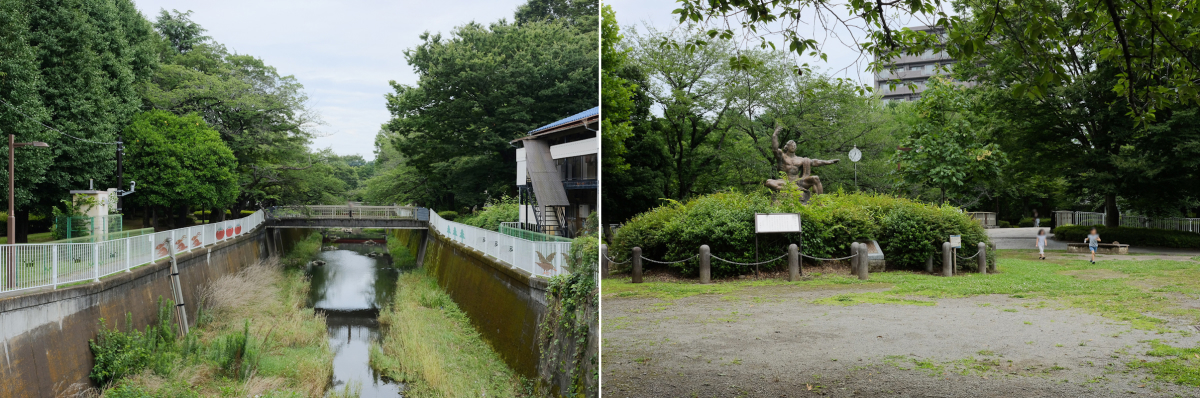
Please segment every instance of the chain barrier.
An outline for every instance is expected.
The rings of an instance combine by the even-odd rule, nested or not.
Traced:
[[[801,254],[801,256],[806,258],[823,261],[837,261],[849,259],[858,256],[857,252],[856,254],[851,255],[846,257],[838,258],[822,258],[805,255]]]
[[[621,265],[629,263],[632,261],[632,257],[622,262],[618,262],[612,258],[606,255],[604,257],[610,262],[615,265]]]
[[[642,257],[643,260],[648,261],[654,263],[667,265],[679,263],[689,261],[698,257],[698,254],[684,260],[672,261],[668,262],[655,260],[644,257]]]
[[[964,260],[969,260],[974,258],[978,256],[982,251],[977,251],[974,255],[967,257],[961,256],[956,254],[955,256],[959,259]]]
[[[752,263],[742,263],[724,259],[719,257],[715,255],[710,255],[711,257],[724,262],[737,265],[749,266],[765,264],[773,262],[783,258],[787,256],[786,252],[785,254],[770,260],[760,262]]]

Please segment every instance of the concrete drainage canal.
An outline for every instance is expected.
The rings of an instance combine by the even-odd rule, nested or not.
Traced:
[[[377,317],[381,308],[392,303],[399,269],[393,268],[384,244],[336,243],[328,244],[306,268],[311,281],[308,305],[327,316],[327,328],[330,346],[334,353],[333,368],[333,380],[329,391],[342,391],[348,386],[361,386],[361,397],[400,397],[404,386],[379,375],[369,366],[369,347],[374,342],[379,342],[381,338]]]

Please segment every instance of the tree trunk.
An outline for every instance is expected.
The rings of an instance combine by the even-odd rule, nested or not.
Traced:
[[[159,205],[153,205],[149,207],[151,212],[150,221],[150,227],[155,229],[155,231],[159,231],[158,215],[158,211]]]
[[[1109,193],[1105,195],[1105,227],[1115,227],[1119,226],[1120,215],[1117,208],[1116,201],[1116,193]]]
[[[29,210],[15,210],[15,216],[16,226],[14,242],[17,243],[28,243]]]
[[[142,228],[151,228],[154,226],[151,224],[150,213],[151,215],[150,205],[144,205],[142,209],[141,219],[142,223]]]
[[[220,222],[225,221],[225,209],[220,207],[215,207],[212,211],[214,212],[210,217],[210,222]]]

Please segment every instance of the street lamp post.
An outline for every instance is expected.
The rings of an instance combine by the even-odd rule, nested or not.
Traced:
[[[9,179],[8,184],[9,199],[8,197],[7,241],[9,248],[7,280],[6,284],[9,289],[16,287],[15,245],[15,204],[15,163],[14,159],[15,153],[15,148],[27,146],[38,147],[49,147],[48,143],[40,142],[15,143],[15,135],[11,134],[9,138],[8,175]]]

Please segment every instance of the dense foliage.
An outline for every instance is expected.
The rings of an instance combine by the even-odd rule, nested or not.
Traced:
[[[129,179],[141,182],[134,202],[145,205],[168,206],[190,206],[200,208],[223,208],[234,202],[239,194],[236,176],[236,160],[217,132],[209,127],[200,117],[194,114],[179,116],[163,111],[149,111],[138,115],[122,134],[127,141],[125,167]]]
[[[596,106],[598,84],[597,33],[595,28],[597,1],[537,1],[532,1],[518,11],[518,24],[501,21],[487,25],[470,23],[458,27],[448,34],[422,33],[420,45],[405,51],[407,60],[419,77],[416,85],[392,83],[395,93],[387,95],[387,106],[392,116],[377,140],[377,151],[392,145],[398,154],[380,174],[389,176],[369,181],[366,198],[376,203],[411,203],[439,209],[460,210],[477,206],[500,194],[515,194],[515,152],[509,142],[538,127]]]
[[[495,200],[491,200],[481,209],[475,212],[457,219],[456,221],[464,224],[487,229],[494,231],[498,231],[501,222],[514,222],[519,220],[519,207],[516,198],[506,196]]]
[[[923,268],[927,258],[940,250],[940,243],[948,240],[949,235],[962,235],[963,246],[969,248],[988,239],[982,226],[954,207],[930,205],[885,195],[834,193],[816,196],[808,206],[800,204],[798,197],[783,195],[778,204],[765,194],[728,192],[701,196],[683,203],[674,202],[635,216],[614,234],[610,255],[619,261],[629,258],[632,247],[641,247],[644,257],[662,261],[682,260],[694,256],[701,245],[708,244],[713,255],[736,262],[755,262],[754,213],[800,213],[804,234],[758,235],[759,260],[766,260],[785,253],[787,245],[802,242],[802,250],[805,255],[826,258],[845,257],[852,242],[864,239],[878,240],[890,268]],[[713,259],[713,275],[738,275],[753,271],[753,267],[732,264]],[[698,265],[695,260],[671,265],[684,273],[696,274]]]
[[[1053,228],[1055,240],[1071,243],[1077,242],[1083,244],[1092,227],[1096,228],[1101,238],[1103,243],[1112,243],[1116,242],[1133,246],[1143,246],[1196,249],[1200,247],[1200,233],[1182,231],[1129,227],[1116,227],[1071,225]]]
[[[539,325],[538,342],[541,347],[541,363],[570,377],[570,395],[597,396],[599,385],[598,347],[588,346],[591,340],[598,340],[599,326],[599,287],[598,278],[599,240],[597,235],[599,218],[592,214],[586,221],[585,229],[572,242],[567,260],[571,274],[552,277],[546,291],[548,299],[547,312]]]

